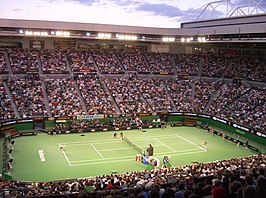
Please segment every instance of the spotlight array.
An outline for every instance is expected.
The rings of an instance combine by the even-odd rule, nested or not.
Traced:
[[[98,36],[98,38],[103,39],[109,39],[113,36],[109,33],[99,33]]]
[[[153,39],[152,37],[146,38],[145,36],[141,35],[120,34],[116,34],[115,37],[112,37],[112,33],[98,33],[84,32],[83,35],[85,35],[89,38],[108,39],[112,39],[127,40],[131,41],[142,40],[147,41],[154,40],[158,41],[159,38],[155,38]],[[37,31],[27,30],[19,29],[21,30],[17,30],[19,34],[29,36],[49,36],[68,37],[75,36],[75,39],[77,36],[74,32],[70,33],[70,31],[55,31],[57,30]],[[161,41],[164,42],[168,43],[173,42],[177,42],[181,41],[182,43],[197,42],[203,43],[208,41],[204,36],[200,37],[195,36],[185,37],[181,37],[181,38],[177,36],[175,37],[166,36],[161,38]]]
[[[164,42],[174,42],[175,40],[175,38],[173,37],[163,37],[162,40]]]
[[[198,41],[201,42],[206,42],[206,38],[204,37],[198,37]]]
[[[56,36],[69,37],[70,37],[70,32],[66,31],[56,31],[55,34]]]
[[[188,43],[192,41],[197,41],[193,39],[195,38],[191,37],[185,37],[187,38],[183,37],[181,38],[181,42],[185,42]],[[206,42],[207,41],[205,37],[198,37],[197,40],[199,42]]]
[[[125,35],[117,34],[116,37],[121,40],[137,40],[137,36],[133,35]]]
[[[34,31],[25,31],[25,35],[30,36],[48,36],[48,32],[44,32]]]

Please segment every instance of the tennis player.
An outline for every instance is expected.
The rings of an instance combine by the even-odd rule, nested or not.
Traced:
[[[149,146],[146,151],[147,151],[148,156],[153,156],[154,149],[152,145],[150,143]]]
[[[202,141],[202,145],[205,146],[203,147],[207,149],[207,141],[203,139]]]
[[[59,147],[60,151],[64,151],[64,147],[65,145],[64,144],[60,144]]]
[[[123,141],[124,134],[123,136],[123,132],[122,133],[121,131],[120,136]]]

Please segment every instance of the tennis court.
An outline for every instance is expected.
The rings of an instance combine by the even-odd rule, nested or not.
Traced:
[[[141,150],[146,150],[149,144],[152,144],[154,148],[154,157],[158,158],[161,162],[164,156],[170,156],[170,163],[175,166],[189,164],[192,162],[206,162],[237,157],[252,155],[257,153],[243,147],[237,147],[235,143],[225,140],[202,129],[194,127],[169,127],[165,129],[156,128],[154,129],[147,129],[145,133],[137,130],[122,131],[129,141],[125,141],[119,137],[113,138],[114,132],[104,132],[60,135],[48,135],[44,133],[40,133],[36,136],[30,136],[20,137],[16,139],[14,151],[14,160],[13,169],[11,173],[13,179],[24,181],[37,181],[60,180],[110,174],[113,172],[122,173],[134,171],[142,171],[146,169],[148,165],[136,162],[136,155],[141,153]],[[208,142],[207,149],[201,145],[203,138]],[[64,150],[60,152],[59,145],[64,143]],[[132,148],[133,143],[138,148]],[[266,149],[260,146],[264,151]]]
[[[154,155],[157,157],[162,157],[166,155],[171,155],[169,156],[184,154],[206,152],[208,150],[190,141],[179,135],[172,135],[158,135],[151,138],[144,137],[130,139],[134,145],[137,145],[140,149],[138,149],[129,147],[129,143],[126,142],[121,139],[115,138],[114,140],[106,141],[93,141],[71,142],[62,142],[65,146],[64,151],[62,151],[65,158],[69,165],[70,166],[79,166],[84,165],[99,164],[110,163],[114,161],[132,161],[136,155],[136,152],[140,154],[143,153],[138,150],[142,149],[145,151],[147,147],[150,142],[156,149]],[[79,155],[79,150],[87,150],[90,154],[90,159],[85,155]],[[182,144],[183,150],[178,147]]]

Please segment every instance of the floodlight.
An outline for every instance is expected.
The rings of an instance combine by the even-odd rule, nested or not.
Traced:
[[[31,31],[25,31],[25,35],[33,35],[33,32]]]

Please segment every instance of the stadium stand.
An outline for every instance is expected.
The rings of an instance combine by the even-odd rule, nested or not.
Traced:
[[[161,81],[157,79],[133,79],[133,81],[136,85],[138,88],[138,89],[143,96],[146,101],[148,102],[151,107],[151,110],[154,112],[167,111],[171,111],[173,108],[169,97],[166,91],[164,86],[162,86]]]
[[[235,78],[241,81],[248,80],[262,82],[266,76],[264,66],[265,60],[261,58],[238,58],[234,57],[210,55],[206,56],[178,54],[150,53],[129,49],[123,51],[113,50],[79,50],[70,50],[64,51],[49,49],[36,51],[27,49],[7,49],[1,51],[1,59],[4,72],[8,67],[9,61],[13,72],[18,75],[16,79],[2,80],[1,93],[3,113],[3,118],[14,118],[16,109],[21,117],[40,116],[47,116],[51,111],[53,115],[61,116],[66,115],[75,115],[87,113],[92,114],[107,114],[143,113],[159,111],[204,112],[217,115],[225,119],[259,130],[265,130],[264,115],[265,103],[263,99],[265,95],[265,88],[255,86],[234,84]],[[167,77],[150,78],[149,73],[158,74],[165,71],[174,74]],[[41,71],[48,74],[41,79],[31,79],[30,72],[41,75]],[[123,76],[124,71],[132,71],[136,72],[133,77]],[[179,79],[179,72],[188,74],[190,79]],[[123,78],[99,76],[113,74],[122,75]],[[68,79],[63,79],[58,75],[66,72]],[[204,76],[215,78],[213,79],[195,79]],[[222,82],[220,77],[226,77],[230,80]],[[44,104],[47,95],[49,109]],[[66,65],[69,65],[73,74],[69,73]],[[249,120],[256,118],[256,124]],[[9,59],[5,59],[7,52]],[[69,104],[62,104],[65,100]],[[69,112],[72,108],[76,112]],[[42,66],[39,72],[38,65]],[[42,86],[43,81],[47,87]],[[6,82],[8,87],[3,87]],[[11,105],[13,100],[15,106]],[[9,78],[9,74],[4,74]],[[244,103],[248,100],[248,105]]]
[[[36,51],[35,50],[25,49],[21,49],[15,48],[17,49],[10,49],[7,51],[8,53],[10,63],[12,70],[15,74],[24,74],[28,72],[34,72],[38,73],[38,55]]]
[[[0,100],[1,98],[0,106],[1,104],[0,109],[1,109],[0,114],[0,120],[12,119],[15,118],[15,115],[12,107],[10,98],[9,98],[5,88],[4,86],[4,82],[2,81],[0,81]]]
[[[68,73],[67,68],[67,64],[66,57],[64,52],[59,50],[44,49],[39,52],[42,68],[43,73],[45,74],[49,73],[54,74],[54,73],[59,74],[64,73]]]
[[[8,74],[9,70],[8,69],[7,64],[5,60],[5,52],[4,51],[0,51],[0,74]]]
[[[10,80],[7,82],[13,99],[19,113],[20,117],[24,118],[29,117],[42,116],[46,116],[48,115],[43,102],[44,100],[43,92],[42,87],[42,83],[38,78],[26,78],[15,80]]]
[[[52,116],[71,116],[75,115],[82,114],[83,110],[81,102],[76,89],[75,90],[74,81],[69,78],[65,78],[61,79],[49,79],[45,81],[46,87],[47,92],[49,100],[49,107],[52,114]]]
[[[172,54],[164,53],[145,53],[145,56],[148,63],[150,67],[153,72],[153,73],[158,74],[174,74],[175,72],[174,61],[174,57]]]
[[[82,50],[84,51],[70,50],[66,51],[68,58],[71,69],[74,72],[79,72],[96,73],[97,71],[97,69],[93,58],[92,57],[91,53],[88,51]]]
[[[93,75],[79,74],[77,77],[77,83],[83,99],[85,103],[86,107],[88,113],[93,115],[100,114],[115,114],[116,112],[116,108],[115,110],[114,105],[109,105],[114,103],[111,98],[111,96],[106,93],[104,89],[103,85],[97,75]]]
[[[177,73],[185,73],[191,76],[196,76],[198,72],[200,61],[200,56],[198,55],[186,54],[188,55],[182,54],[178,54],[178,56],[175,56],[175,63],[177,67]]]
[[[139,73],[146,74],[150,73],[150,70],[146,61],[144,54],[144,52],[134,49],[127,49],[119,52],[119,59],[121,62],[126,72],[127,71],[136,71]]]
[[[95,61],[97,65],[100,72],[103,73],[107,74],[110,73],[123,73],[124,71],[124,70],[116,55],[115,50],[103,50],[99,51],[93,51],[92,54]]]
[[[152,112],[149,106],[144,99],[141,94],[138,90],[136,86],[134,86],[134,85],[130,79],[106,79],[105,81],[111,93],[118,105],[120,109],[122,114],[146,113]]]

